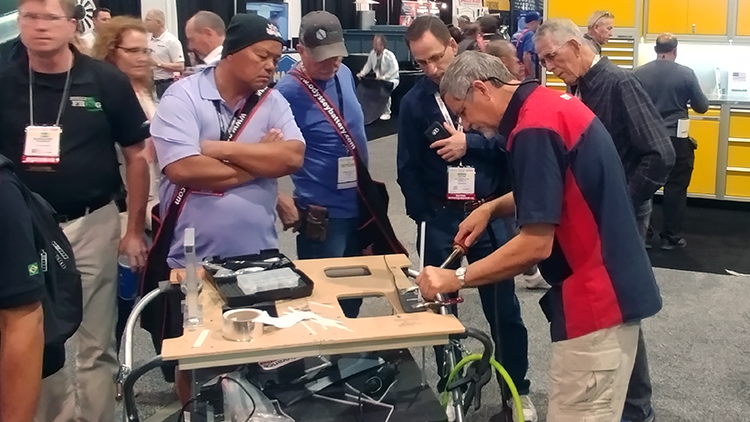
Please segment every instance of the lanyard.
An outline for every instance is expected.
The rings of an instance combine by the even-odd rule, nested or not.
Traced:
[[[60,99],[60,103],[58,112],[55,123],[55,126],[59,126],[60,121],[66,104],[66,99],[69,95],[71,80],[70,75],[72,67],[72,62],[71,67],[67,70],[66,79],[61,100]],[[31,126],[34,126],[34,116],[33,93],[33,72],[30,63],[28,70],[29,74],[29,101],[30,123]]]
[[[344,106],[342,90],[341,84],[339,79],[337,75],[334,75],[334,80],[336,92],[338,98],[338,102],[339,108],[338,110],[341,117],[344,118]],[[312,81],[312,77],[309,76],[303,63],[300,62],[298,67],[302,74],[310,81]]]
[[[455,130],[462,131],[462,126],[459,118],[458,123],[458,128],[454,125],[453,120],[448,110],[439,93],[435,92],[434,96],[437,104],[446,122]]]

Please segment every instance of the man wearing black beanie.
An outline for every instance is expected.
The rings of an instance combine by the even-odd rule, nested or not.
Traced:
[[[295,122],[288,102],[276,91],[267,89],[282,53],[283,40],[277,28],[265,18],[255,15],[240,14],[233,17],[227,29],[221,61],[173,84],[162,98],[150,127],[160,166],[166,178],[160,189],[161,233],[151,251],[145,277],[147,292],[173,268],[184,268],[183,235],[186,228],[195,228],[197,259],[217,256],[226,257],[259,253],[263,249],[278,249],[274,211],[277,195],[277,178],[296,172],[302,166],[305,147],[303,137]],[[152,334],[158,353],[163,339],[182,335],[183,322],[179,294],[149,307],[142,316],[143,324]],[[189,384],[184,373],[177,373],[178,394],[185,403],[189,397]],[[170,221],[173,229],[172,239],[164,239],[164,233],[169,233]]]

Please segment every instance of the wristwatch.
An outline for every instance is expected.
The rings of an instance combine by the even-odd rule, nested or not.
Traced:
[[[460,284],[461,288],[465,288],[465,276],[467,268],[465,267],[460,267],[462,268],[458,268],[455,272],[455,274]]]

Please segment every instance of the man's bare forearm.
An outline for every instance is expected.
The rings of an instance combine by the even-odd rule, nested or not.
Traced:
[[[145,146],[138,149],[135,146],[122,149],[126,163],[126,185],[128,194],[127,198],[128,214],[128,224],[127,231],[133,233],[143,233],[150,185],[150,173],[148,164],[145,153]]]
[[[33,422],[36,411],[41,387],[42,366],[44,345],[43,312],[39,302],[34,304],[10,310],[0,311],[0,335],[3,339],[0,343],[0,421],[27,422]]]
[[[489,208],[491,213],[492,217],[497,218],[501,218],[510,216],[515,213],[515,205],[513,193],[511,192],[500,197],[483,205]]]
[[[304,145],[301,141],[290,140],[278,142],[264,142],[252,144],[233,142],[211,143],[211,147],[203,151],[208,155],[217,159],[231,163],[242,169],[255,177],[262,178],[276,178],[292,174],[301,168],[304,160]]]
[[[511,278],[525,271],[533,265],[549,257],[554,239],[554,225],[535,225],[536,227],[530,229],[525,226],[519,235],[513,238],[504,245],[485,258],[470,264],[466,271],[465,280],[467,286],[476,287]]]
[[[214,158],[203,155],[196,155],[179,160],[165,167],[164,172],[167,178],[175,184],[198,190],[225,191],[252,181],[253,177],[245,171],[234,165],[220,161]]]
[[[184,67],[184,62],[177,62],[173,63],[161,63],[160,66],[163,69],[170,72],[181,72],[184,70],[185,66]]]

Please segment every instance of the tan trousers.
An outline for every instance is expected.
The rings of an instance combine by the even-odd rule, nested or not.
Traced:
[[[82,273],[83,293],[83,322],[66,346],[75,348],[75,383],[79,403],[76,410],[72,379],[69,369],[69,361],[61,371],[43,380],[40,402],[36,417],[37,422],[113,422],[115,415],[115,401],[114,378],[119,366],[115,350],[115,325],[117,313],[117,260],[120,235],[120,224],[117,207],[112,203],[83,217],[62,225],[64,232],[72,244],[78,269]]]
[[[639,323],[629,323],[602,330],[577,338],[553,343],[551,365],[549,374],[550,382],[548,415],[547,422],[620,422],[622,412],[630,377],[634,363],[640,325]]]

